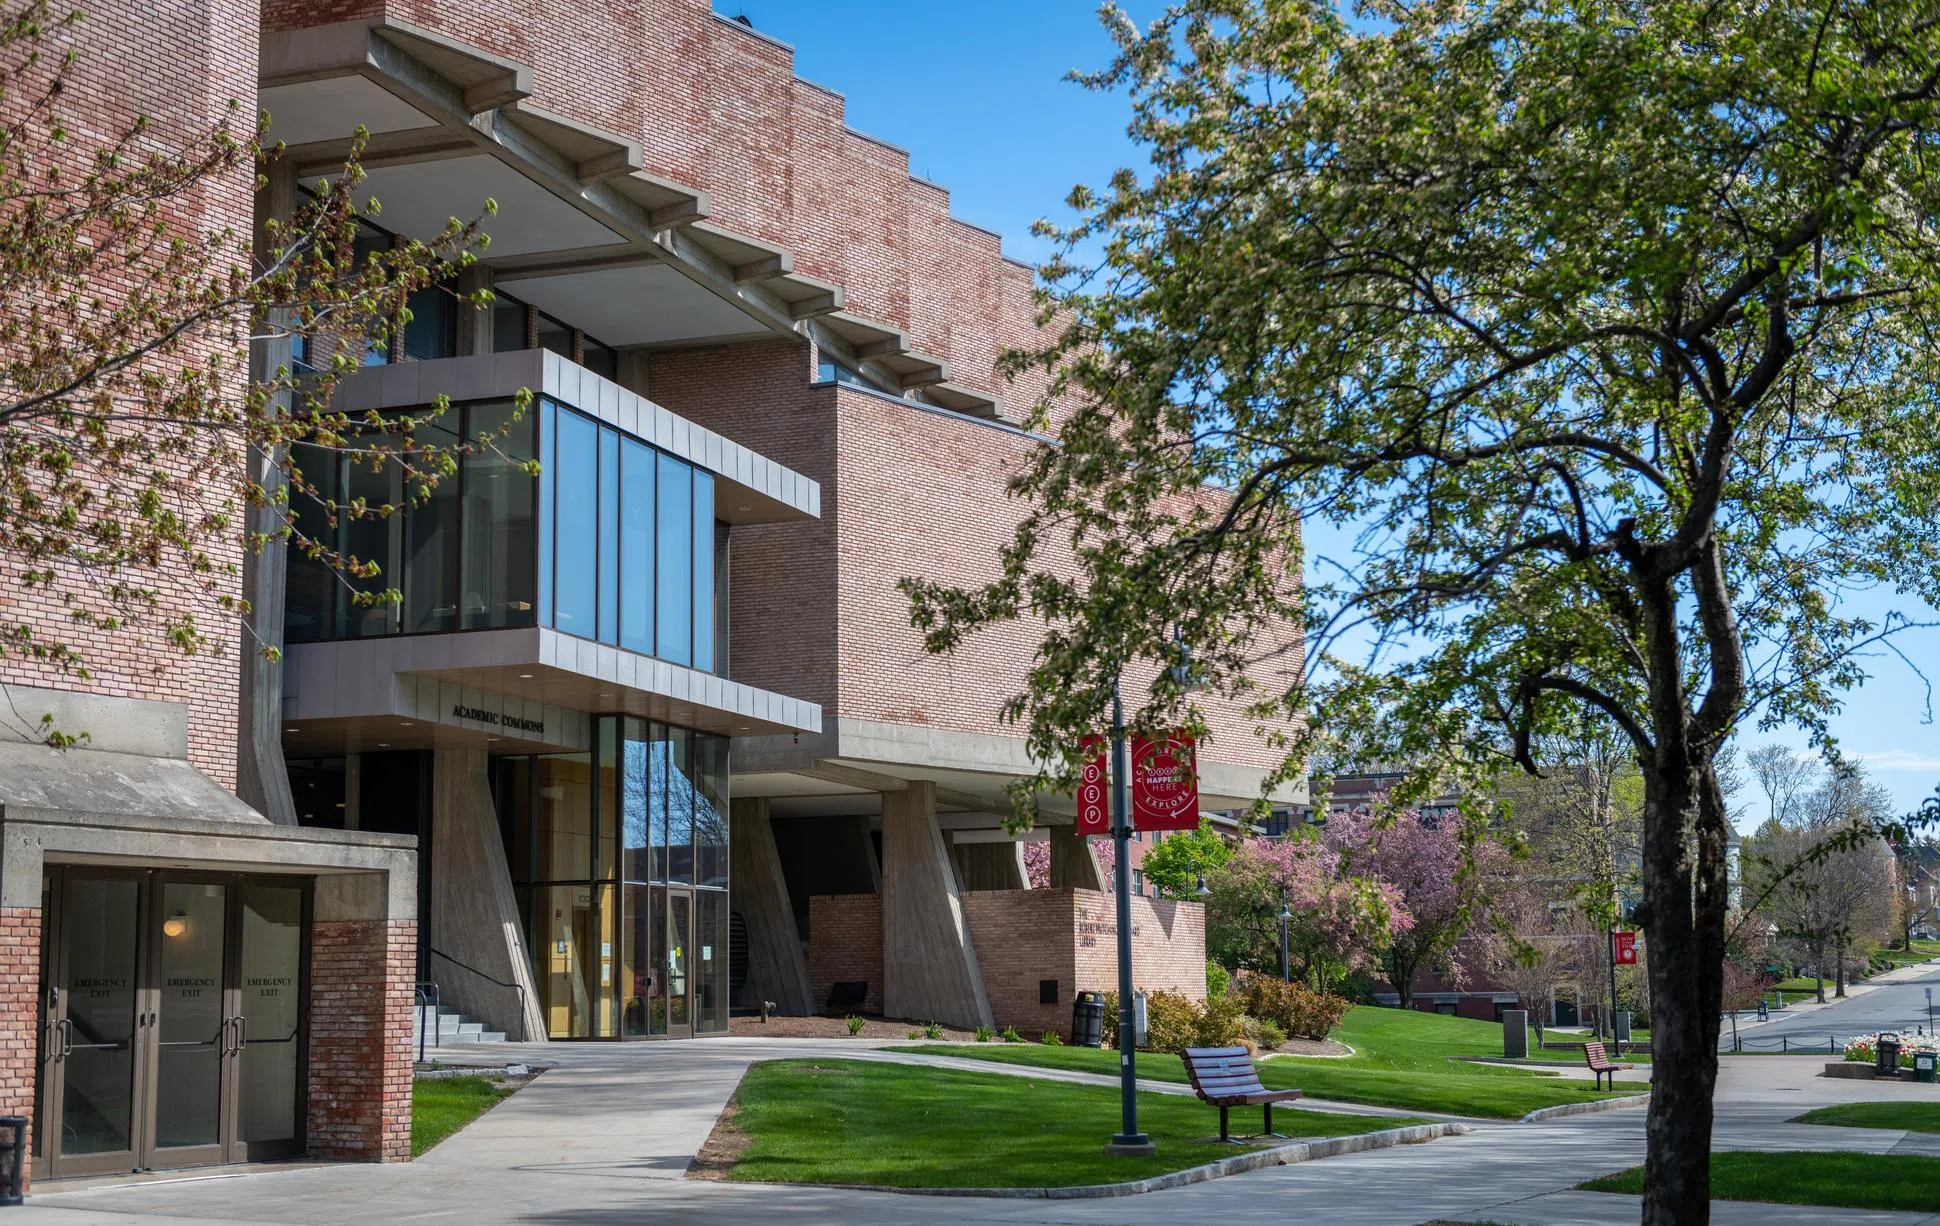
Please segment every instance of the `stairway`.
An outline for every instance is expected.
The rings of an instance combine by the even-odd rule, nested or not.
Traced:
[[[507,1036],[502,1032],[486,1030],[484,1024],[465,1017],[455,1009],[443,1008],[434,1009],[427,1006],[414,1009],[413,1053],[419,1049],[420,1038],[427,1057],[435,1050],[460,1045],[504,1042]]]

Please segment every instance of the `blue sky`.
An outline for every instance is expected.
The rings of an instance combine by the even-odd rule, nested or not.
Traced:
[[[1069,218],[1062,201],[1076,183],[1102,184],[1115,168],[1141,161],[1124,132],[1129,113],[1124,96],[1091,93],[1063,79],[1071,69],[1095,69],[1108,61],[1112,49],[1092,5],[1078,0],[982,0],[973,4],[889,3],[880,0],[717,0],[717,10],[727,16],[746,15],[759,30],[796,47],[798,75],[846,95],[849,126],[910,150],[912,172],[949,188],[956,216],[1004,235],[1006,253],[1029,262],[1050,252],[1028,230],[1037,217]],[[1847,753],[1860,757],[1906,809],[1940,785],[1940,729],[1933,721],[1925,686],[1911,668],[1887,653],[1873,661],[1874,679],[1851,696],[1833,728]],[[1902,635],[1898,648],[1940,682],[1940,630]],[[1921,620],[1940,620],[1940,613],[1872,593],[1859,603],[1874,616],[1893,606]],[[1748,746],[1775,740],[1805,749],[1804,736],[1782,730],[1747,736]],[[1140,21],[1157,14],[1159,3],[1135,2],[1127,6]],[[1740,824],[1753,825],[1764,816],[1754,803]]]

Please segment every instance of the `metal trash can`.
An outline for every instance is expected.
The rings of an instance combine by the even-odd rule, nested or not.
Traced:
[[[1102,1046],[1102,1033],[1105,1008],[1102,994],[1091,991],[1081,991],[1076,994],[1073,1007],[1072,1024],[1072,1045],[1097,1048]]]
[[[23,1204],[24,1150],[28,1120],[23,1116],[0,1116],[0,1206],[18,1206]]]
[[[1913,1079],[1917,1082],[1934,1083],[1936,1079],[1936,1064],[1940,1062],[1940,1056],[1930,1051],[1920,1051],[1913,1054]]]
[[[1875,1076],[1884,1077],[1895,1077],[1899,1076],[1901,1044],[1897,1035],[1881,1034],[1877,1039]]]

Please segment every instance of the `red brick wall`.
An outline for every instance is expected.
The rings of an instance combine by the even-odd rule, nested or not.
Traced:
[[[32,1152],[31,1130],[35,1113],[35,1084],[38,1073],[38,989],[40,974],[42,915],[40,908],[0,907],[0,1115],[19,1115],[29,1119],[29,1135],[22,1138],[28,1153]]]
[[[52,113],[68,128],[70,158],[80,158],[126,134],[138,116],[147,116],[150,130],[137,147],[188,150],[232,117],[228,102],[238,100],[242,127],[254,128],[258,37],[257,6],[244,0],[187,0],[161,5],[125,0],[86,4],[85,20],[55,41],[77,55],[67,86]],[[11,567],[0,585],[0,623],[35,625],[40,640],[65,642],[83,651],[90,677],[9,655],[0,660],[5,681],[180,703],[189,709],[191,761],[224,786],[234,786],[240,626],[217,608],[213,596],[184,595],[196,585],[177,567],[161,579],[163,609],[172,616],[191,609],[212,645],[188,658],[164,644],[158,620],[108,635],[76,628],[64,597],[71,591],[99,610],[103,604],[91,588],[21,590]],[[178,233],[212,235],[228,230],[246,240],[252,216],[253,173],[247,165],[168,202],[169,221]],[[233,392],[242,395],[245,355],[238,337],[211,335],[163,367],[179,370],[221,353],[236,373]],[[217,569],[241,563],[240,541],[216,540],[209,552]],[[96,285],[109,298],[129,287],[105,277]],[[217,580],[221,591],[238,592],[235,578]],[[132,582],[153,582],[153,572],[135,572]]]
[[[1141,989],[1170,991],[1203,1002],[1205,998],[1205,947],[1204,908],[1200,904],[1136,897],[1131,900],[1134,984]],[[1076,895],[1077,927],[1076,984],[1079,990],[1116,991],[1118,985],[1116,908],[1113,895],[1088,891],[1073,891]]]
[[[1074,890],[968,891],[961,898],[996,1027],[1014,1026],[1025,1039],[1036,1040],[1048,1029],[1069,1038],[1073,998],[1077,992]],[[1040,980],[1058,980],[1058,1000],[1052,1004],[1040,1003]]]
[[[317,1157],[389,1162],[410,1160],[412,1071],[411,1010],[417,939],[416,921],[338,920],[312,924],[308,1114],[308,1152]]]
[[[835,982],[867,981],[868,995],[859,1012],[881,1014],[883,995],[883,936],[881,895],[866,895],[811,896],[808,959],[813,1005],[818,1012],[823,1009]]]

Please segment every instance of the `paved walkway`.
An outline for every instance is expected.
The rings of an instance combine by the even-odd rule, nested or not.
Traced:
[[[502,1055],[550,1065],[552,1070],[413,1165],[331,1165],[186,1176],[40,1192],[7,1219],[22,1226],[178,1226],[184,1220],[279,1226],[519,1222],[582,1226],[688,1222],[772,1226],[783,1213],[794,1223],[957,1223],[1056,1226],[1133,1222],[1285,1223],[1294,1205],[1303,1219],[1342,1226],[1407,1226],[1434,1218],[1515,1223],[1634,1223],[1636,1199],[1569,1192],[1582,1179],[1637,1164],[1643,1158],[1643,1111],[1630,1108],[1530,1125],[1483,1124],[1466,1136],[1277,1168],[1130,1199],[1052,1202],[963,1199],[690,1181],[682,1174],[747,1065],[757,1059],[802,1056],[902,1059],[892,1050],[837,1041],[735,1039],[673,1044],[508,1046]],[[1896,1097],[1940,1098],[1940,1087],[1812,1078],[1822,1059],[1748,1056],[1727,1062],[1720,1094],[1719,1148],[1894,1150],[1906,1137],[1896,1131],[1816,1128],[1784,1123],[1802,1110],[1829,1102]],[[1720,1203],[1713,1214],[1719,1226],[1789,1226],[1830,1221],[1899,1226],[1940,1226],[1939,1214],[1875,1214]],[[1052,1077],[1046,1070],[1012,1069],[1021,1076]]]

